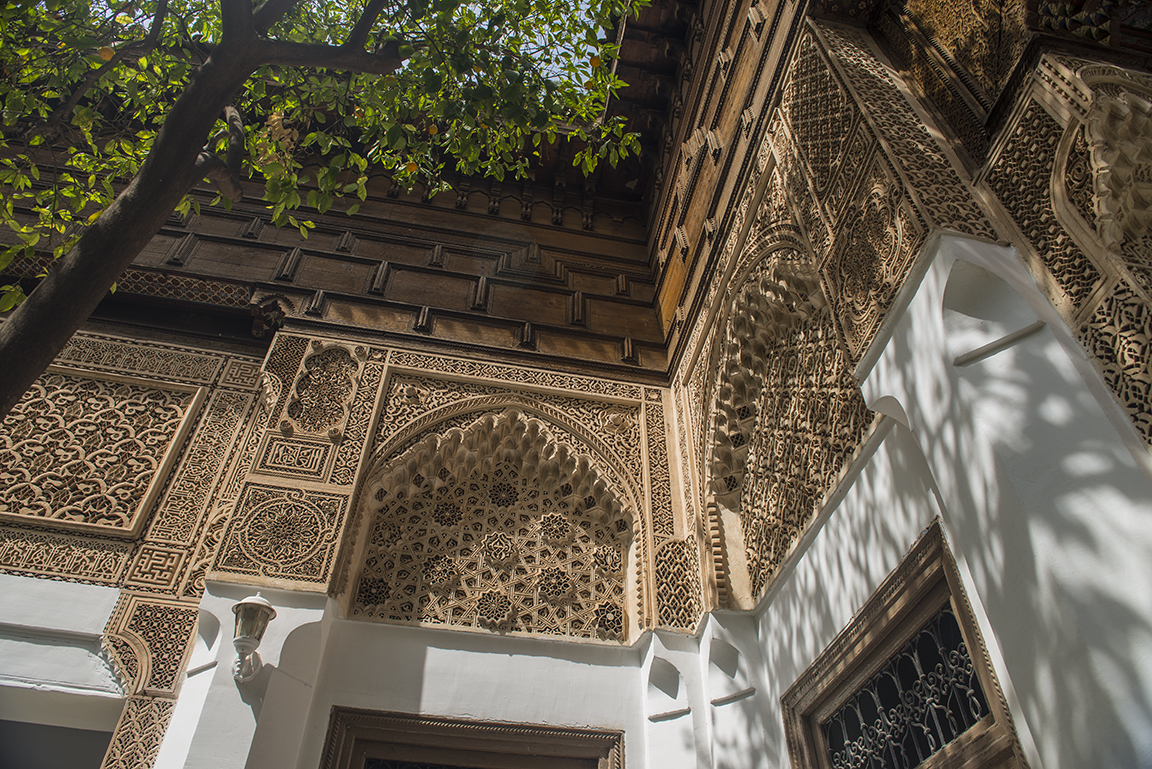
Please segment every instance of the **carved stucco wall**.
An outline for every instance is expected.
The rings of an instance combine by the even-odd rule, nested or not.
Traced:
[[[1152,446],[1152,355],[1148,341],[1152,334],[1152,126],[1152,76],[1109,65],[1063,56],[1045,55],[1038,64],[1031,84],[1023,94],[981,177],[992,199],[1003,215],[1035,277],[1070,326],[1075,329],[1101,374],[1145,441]]]
[[[151,766],[176,700],[193,634],[206,569],[252,453],[247,440],[258,418],[259,359],[102,335],[78,333],[8,417],[0,430],[0,570],[7,573],[120,587],[120,600],[105,629],[105,653],[114,663],[128,699],[105,760],[105,767]]]
[[[626,640],[625,572],[636,522],[635,511],[599,472],[587,446],[573,446],[557,438],[546,423],[511,407],[500,413],[484,413],[467,425],[430,433],[382,469],[370,472],[364,491],[368,527],[364,553],[351,600],[350,616],[414,623],[439,624],[587,638]]]
[[[1152,260],[1148,205],[1152,164],[1152,79],[1114,67],[1047,56],[977,182],[969,181],[936,138],[900,80],[862,31],[811,20],[794,53],[780,103],[747,187],[747,194],[722,245],[704,306],[673,384],[686,458],[685,504],[711,544],[714,600],[724,605],[743,567],[750,597],[760,594],[862,438],[870,418],[860,405],[837,405],[834,397],[815,405],[830,434],[814,438],[806,430],[789,436],[788,416],[773,418],[766,437],[756,397],[777,391],[775,404],[804,414],[803,399],[779,377],[770,385],[744,344],[734,344],[727,318],[750,312],[740,281],[773,244],[811,254],[828,306],[824,322],[834,327],[840,344],[831,346],[814,313],[798,326],[796,348],[780,342],[814,391],[834,382],[846,399],[853,388],[849,372],[866,354],[932,230],[948,230],[991,241],[999,238],[982,201],[985,189],[994,194],[996,227],[1022,245],[1039,281],[1074,329],[1140,432],[1152,443],[1152,377],[1147,340],[1152,333],[1148,297]],[[774,460],[755,466],[753,435]],[[724,510],[735,512],[742,525],[725,537]],[[744,431],[735,415],[743,407],[756,432]],[[771,510],[785,498],[789,497],[783,523]]]
[[[875,338],[929,233],[942,228],[993,241],[997,235],[951,158],[937,142],[893,70],[882,60],[868,36],[856,29],[810,20],[794,51],[782,95],[747,188],[747,195],[724,241],[702,315],[690,338],[684,364],[673,382],[689,431],[693,489],[689,499],[711,546],[714,601],[744,605],[761,593],[837,481],[873,422],[850,374]],[[787,262],[805,266],[802,270],[780,271]],[[756,328],[773,330],[757,340]],[[804,298],[789,296],[803,286]],[[749,319],[775,317],[771,324]]]
[[[347,542],[342,570],[334,589],[346,596],[352,614],[384,620],[492,628],[624,641],[652,625],[692,629],[701,612],[699,560],[686,557],[671,491],[664,395],[660,390],[590,378],[392,350],[371,459]],[[450,496],[461,517],[436,513]],[[460,580],[441,581],[447,563],[459,570]],[[569,521],[563,532],[554,525],[552,510]],[[388,596],[375,588],[388,584]]]

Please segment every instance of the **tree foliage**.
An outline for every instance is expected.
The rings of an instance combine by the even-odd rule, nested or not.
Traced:
[[[372,174],[387,174],[400,184],[445,187],[444,170],[501,178],[525,175],[541,142],[578,140],[575,163],[590,173],[601,159],[612,163],[639,150],[638,139],[605,112],[608,99],[622,85],[611,67],[618,47],[605,33],[647,0],[268,0],[254,7],[249,0],[56,0],[14,0],[0,10],[0,223],[15,233],[16,243],[0,251],[0,271],[14,259],[47,252],[65,256],[143,167],[150,153],[189,153],[189,146],[156,145],[165,121],[198,80],[213,82],[228,104],[192,151],[197,165],[193,179],[210,178],[227,198],[239,197],[239,178],[259,180],[274,224],[298,227],[306,237],[310,223],[296,209],[356,211]],[[0,312],[25,298],[18,283],[0,288]],[[178,208],[198,205],[180,188]]]

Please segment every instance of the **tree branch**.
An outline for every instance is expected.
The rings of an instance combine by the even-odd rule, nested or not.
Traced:
[[[230,105],[224,111],[229,134],[229,140],[226,155],[226,164],[232,173],[238,177],[241,172],[241,165],[245,148],[245,140],[242,115],[234,106]]]
[[[341,47],[270,40],[259,40],[255,46],[254,54],[259,61],[268,65],[340,69],[367,74],[386,75],[395,72],[403,62],[397,51],[397,47],[393,44],[377,55]]]
[[[214,154],[206,150],[200,153],[196,161],[196,171],[205,178],[209,179],[221,194],[233,201],[242,200],[243,192],[238,176],[234,174],[224,161]]]
[[[229,140],[225,160],[221,160],[210,148],[215,139],[211,140],[199,154],[196,161],[196,170],[204,178],[208,178],[222,195],[236,202],[242,198],[243,192],[240,181],[241,164],[245,147],[242,116],[234,106],[228,105],[224,110]]]
[[[169,0],[159,0],[148,35],[141,41],[128,43],[116,50],[112,58],[95,70],[89,70],[81,82],[66,101],[53,110],[44,123],[27,132],[29,137],[52,130],[67,116],[71,114],[88,91],[109,71],[121,63],[127,56],[147,52],[154,48],[159,39]]]
[[[264,36],[299,0],[266,0],[253,11],[253,21],[256,34]]]
[[[233,40],[239,40],[243,41],[251,38],[254,32],[253,17],[250,0],[220,0],[222,33],[221,38],[221,45]]]
[[[363,49],[371,28],[382,11],[386,4],[387,0],[369,0],[360,17],[342,47],[348,49],[359,51]]]

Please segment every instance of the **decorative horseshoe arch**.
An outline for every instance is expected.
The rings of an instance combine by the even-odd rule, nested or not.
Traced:
[[[702,490],[711,525],[721,603],[749,604],[760,594],[822,500],[870,420],[841,347],[813,260],[790,244],[775,243],[733,280],[726,300],[711,368],[717,372],[708,397],[706,445],[701,455]]]
[[[414,425],[382,446],[360,493],[360,547],[354,562],[356,570],[347,598],[349,616],[408,624],[447,625],[510,632],[625,641],[636,622],[627,597],[627,573],[636,569],[631,551],[636,517],[630,494],[605,477],[591,456],[558,439],[548,424],[513,404],[467,403],[481,412],[469,425],[436,431],[446,414],[427,415]],[[462,403],[441,411],[468,412]]]

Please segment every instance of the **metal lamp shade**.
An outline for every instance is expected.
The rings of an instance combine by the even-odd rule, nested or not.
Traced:
[[[276,611],[267,600],[258,594],[244,599],[233,606],[233,611],[236,616],[234,634],[234,638],[249,638],[259,642],[262,638],[270,620],[276,616]]]

